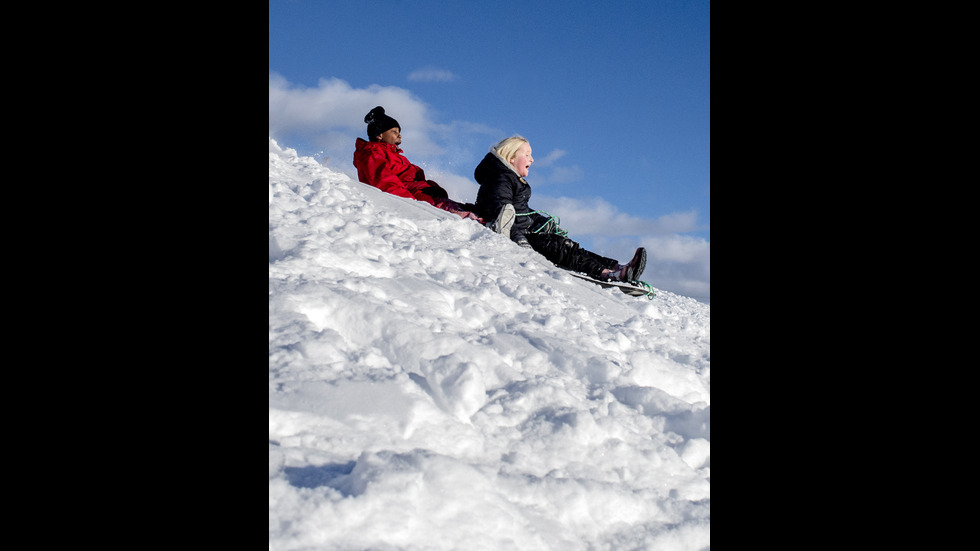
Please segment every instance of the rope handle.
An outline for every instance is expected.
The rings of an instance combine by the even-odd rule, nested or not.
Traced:
[[[538,211],[534,210],[526,213],[517,213],[516,216],[529,216],[533,214],[538,214],[549,218],[544,222],[536,229],[530,231],[534,234],[543,233],[553,233],[566,238],[569,232],[560,228],[560,218],[543,211]],[[546,231],[552,223],[554,227],[552,231]]]
[[[640,287],[646,290],[645,296],[652,301],[655,296],[655,292],[651,285],[643,281],[637,280],[629,280],[628,283],[637,287]]]

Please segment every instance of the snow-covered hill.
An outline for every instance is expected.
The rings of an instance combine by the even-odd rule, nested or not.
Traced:
[[[269,212],[269,550],[551,550],[708,549],[710,541],[710,305],[658,289],[655,300],[633,297],[574,278],[541,257],[478,225],[421,203],[389,195],[330,170],[270,139]]]

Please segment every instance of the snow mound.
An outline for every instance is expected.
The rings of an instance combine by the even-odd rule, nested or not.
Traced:
[[[541,257],[478,225],[422,203],[386,194],[328,169],[270,139],[269,214],[269,444],[270,550],[330,549],[469,550],[708,549],[710,541],[710,305],[658,289],[655,300],[630,296],[574,278]]]

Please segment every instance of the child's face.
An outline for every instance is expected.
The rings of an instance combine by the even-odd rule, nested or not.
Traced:
[[[522,177],[528,177],[530,165],[534,162],[531,153],[531,149],[528,143],[524,143],[519,148],[514,158],[509,161],[514,167],[518,174]]]
[[[389,144],[393,144],[397,146],[401,144],[400,127],[393,127],[380,135],[380,141]]]

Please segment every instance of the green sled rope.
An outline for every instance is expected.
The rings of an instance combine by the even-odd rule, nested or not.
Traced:
[[[529,216],[533,214],[538,214],[549,218],[537,228],[530,232],[536,234],[541,233],[553,233],[566,238],[569,232],[560,228],[560,218],[543,211],[532,211],[525,213],[517,213],[516,216]]]
[[[655,296],[655,292],[651,285],[643,281],[637,280],[629,280],[628,283],[637,287],[640,287],[646,290],[645,296],[652,301]]]

